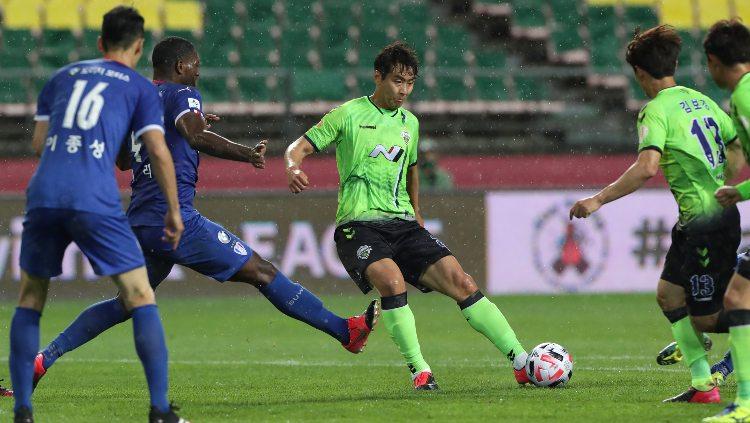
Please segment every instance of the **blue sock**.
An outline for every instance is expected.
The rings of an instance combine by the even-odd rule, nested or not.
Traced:
[[[44,369],[49,369],[60,356],[75,349],[91,340],[108,329],[128,319],[129,315],[121,301],[117,298],[113,298],[92,305],[81,313],[63,332],[42,351],[44,359],[43,363]]]
[[[170,409],[167,396],[168,382],[168,354],[163,330],[157,306],[153,304],[134,308],[132,311],[133,329],[136,350],[144,368],[151,398],[151,405],[161,412],[166,412]]]
[[[731,350],[728,350],[726,354],[724,355],[723,360],[724,363],[729,373],[732,373],[734,369],[733,368],[733,363],[731,354]]]
[[[10,335],[10,348],[9,365],[15,400],[15,411],[24,406],[32,410],[31,397],[33,389],[33,382],[34,362],[39,346],[39,324],[41,315],[38,311],[28,308],[17,307],[11,322]]]
[[[281,312],[329,334],[343,344],[349,344],[349,331],[347,321],[326,309],[317,297],[301,285],[293,282],[278,271],[271,283],[260,288],[260,292]]]

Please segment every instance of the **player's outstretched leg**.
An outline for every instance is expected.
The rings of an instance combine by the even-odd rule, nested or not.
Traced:
[[[505,317],[498,307],[482,294],[471,276],[465,273],[455,256],[446,256],[429,267],[420,281],[427,286],[445,294],[456,300],[464,316],[472,328],[483,335],[498,348],[501,352],[512,364],[516,381],[520,384],[528,383],[529,379],[524,369],[528,355]]]
[[[154,297],[154,293],[148,281],[145,267],[141,267],[128,272],[112,277],[120,290],[124,304],[130,311],[133,323],[133,332],[136,350],[143,366],[149,388],[151,407],[149,417],[150,422],[184,421],[178,418],[167,398],[168,382],[168,354],[162,325]]]
[[[92,305],[85,310],[66,328],[36,356],[34,370],[33,386],[36,386],[56,360],[66,353],[71,351],[90,341],[108,329],[127,320],[130,316],[119,297],[115,297]]]
[[[377,289],[381,296],[383,323],[391,338],[397,346],[411,373],[412,383],[416,390],[432,390],[439,389],[428,363],[423,358],[417,335],[415,319],[407,301],[406,285],[402,274],[397,264],[391,258],[385,258],[370,264],[365,271],[367,281]]]
[[[374,300],[362,314],[345,319],[333,313],[324,306],[321,300],[303,286],[290,280],[269,262],[261,258],[257,253],[253,253],[251,257],[236,274],[229,279],[231,281],[249,283],[257,287],[262,294],[280,311],[286,315],[303,322],[332,336],[336,339],[349,351],[355,353],[361,352],[365,346],[369,335],[377,322],[380,313],[378,303]]]
[[[711,373],[714,380],[718,385],[722,385],[725,383],[726,379],[734,370],[734,368],[730,348],[725,354],[722,360],[718,362],[711,367]]]
[[[10,351],[9,364],[15,399],[14,412],[14,423],[33,423],[31,398],[34,358],[39,345],[39,332],[41,312],[46,301],[49,279],[33,277],[24,271],[22,273],[21,290],[19,302],[11,322],[10,333]]]
[[[750,422],[750,280],[745,276],[750,275],[747,262],[739,264],[738,270],[733,277],[724,296],[724,305],[730,333],[730,346],[737,382],[737,392],[735,401],[718,415],[704,419],[703,422]]]

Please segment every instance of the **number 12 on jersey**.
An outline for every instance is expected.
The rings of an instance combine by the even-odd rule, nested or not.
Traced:
[[[703,127],[701,125],[701,119],[693,119],[691,129],[691,134],[696,137],[701,146],[708,161],[712,168],[722,164],[726,161],[725,146],[721,138],[719,126],[713,118],[713,117],[708,116],[702,118]],[[714,159],[712,148],[703,130],[704,127],[711,132],[718,148],[717,156],[717,160]]]

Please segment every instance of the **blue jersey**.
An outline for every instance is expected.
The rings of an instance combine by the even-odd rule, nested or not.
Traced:
[[[196,113],[202,115],[201,96],[196,88],[170,82],[156,81],[164,108],[165,132],[166,141],[173,158],[177,181],[178,195],[183,221],[187,221],[199,214],[192,203],[196,192],[195,188],[198,178],[199,154],[176,129],[176,123],[185,113]],[[137,137],[133,137],[131,147],[131,160],[133,173],[131,202],[127,212],[131,226],[162,226],[167,209],[167,203],[151,171],[151,163],[146,149],[142,147]]]
[[[108,215],[123,215],[119,192],[114,173],[114,163],[122,143],[132,133],[140,135],[149,130],[163,131],[163,111],[158,92],[148,80],[129,67],[114,61],[100,59],[74,63],[60,69],[45,85],[38,96],[36,121],[49,121],[49,128],[40,162],[27,189],[27,211],[39,208],[68,209]]]

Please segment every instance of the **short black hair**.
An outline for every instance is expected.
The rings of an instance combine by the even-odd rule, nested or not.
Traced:
[[[671,25],[661,25],[641,32],[637,29],[632,41],[628,44],[626,54],[626,61],[634,68],[639,67],[645,71],[655,79],[660,79],[665,77],[674,76],[681,47],[682,41],[676,30]]]
[[[395,41],[383,49],[376,57],[374,63],[374,69],[380,73],[383,78],[395,69],[399,67],[412,70],[416,78],[418,74],[419,61],[415,52],[409,45],[401,41]]]
[[[165,38],[155,45],[152,55],[152,60],[153,68],[156,69],[169,72],[173,69],[177,61],[183,59],[190,54],[196,52],[195,46],[187,39],[175,36],[171,36]]]
[[[116,49],[128,49],[138,39],[144,37],[144,19],[135,8],[124,6],[117,6],[105,14],[102,21],[101,34],[103,45],[105,51]]]
[[[750,63],[750,30],[738,19],[722,20],[717,22],[711,27],[704,40],[703,45],[705,53],[715,55],[724,65],[731,66],[740,63]]]

